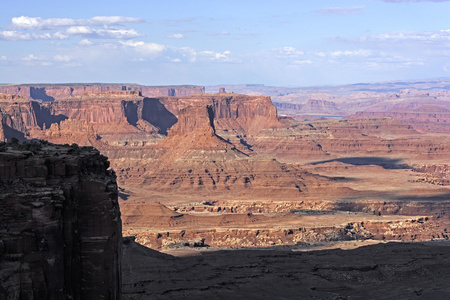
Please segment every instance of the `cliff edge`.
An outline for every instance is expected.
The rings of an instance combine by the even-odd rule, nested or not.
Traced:
[[[107,158],[91,147],[63,146],[30,142],[21,144],[14,139],[11,143],[0,143],[0,299],[97,299],[103,296],[104,299],[121,299],[121,245],[122,241],[120,212],[118,203],[116,177],[113,171],[108,170],[109,164]]]

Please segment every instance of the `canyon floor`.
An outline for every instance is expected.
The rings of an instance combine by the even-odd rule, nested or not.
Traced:
[[[347,250],[295,251],[288,248],[249,250],[226,250],[207,252],[197,255],[174,256],[158,252],[140,245],[131,239],[126,239],[123,248],[124,259],[122,267],[123,277],[123,291],[125,299],[293,299],[448,299],[450,295],[448,280],[450,276],[450,254],[448,242],[409,243],[384,243]]]

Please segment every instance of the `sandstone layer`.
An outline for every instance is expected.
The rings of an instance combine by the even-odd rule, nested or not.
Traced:
[[[62,100],[40,103],[34,101],[10,99],[2,103],[4,138],[11,139],[12,128],[24,138],[47,139],[54,142],[95,146],[110,159],[121,187],[120,196],[125,232],[138,237],[139,242],[157,248],[204,243],[222,247],[288,245],[310,240],[341,240],[363,238],[409,240],[446,239],[448,225],[449,190],[442,183],[446,182],[445,168],[450,154],[450,139],[447,135],[421,133],[413,126],[391,118],[316,120],[303,122],[287,117],[280,118],[269,97],[224,93],[145,98],[141,91],[113,91],[75,96]],[[404,91],[396,95],[384,95],[382,101],[371,93],[359,93],[353,96],[366,99],[365,105],[355,105],[352,109],[376,106],[380,109],[392,102],[398,107],[420,107],[417,103],[428,102],[429,95],[418,95],[413,91]],[[318,110],[326,106],[336,109],[347,103],[338,97],[316,93],[308,98],[309,107]],[[348,234],[350,223],[355,225],[354,235]],[[338,223],[331,221],[334,215],[341,216]],[[298,210],[307,212],[312,215],[299,215]],[[232,228],[229,224],[239,224],[239,228]],[[162,206],[154,206],[154,201],[160,202]]]
[[[204,87],[196,86],[147,86],[132,84],[60,84],[56,85],[48,84],[31,84],[27,85],[8,85],[0,86],[0,93],[18,95],[29,100],[37,100],[48,101],[61,100],[86,94],[97,94],[107,92],[130,91],[137,91],[142,92],[143,95],[148,97],[171,96],[186,96],[194,94],[204,94]]]

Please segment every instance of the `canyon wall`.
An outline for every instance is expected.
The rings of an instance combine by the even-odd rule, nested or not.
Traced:
[[[10,85],[0,86],[0,93],[18,95],[30,100],[36,100],[49,101],[66,99],[72,97],[80,96],[86,94],[95,94],[107,92],[124,91],[140,91],[145,97],[174,96],[184,96],[196,94],[205,94],[205,88],[200,86],[148,86],[133,84],[60,84],[56,85],[36,84],[32,85]]]
[[[178,116],[180,111],[185,108],[192,105],[207,105],[211,106],[214,113],[214,122],[217,130],[227,130],[232,131],[238,134],[257,134],[264,129],[283,126],[278,120],[276,107],[272,103],[270,97],[264,96],[251,96],[229,93],[223,94],[211,94],[196,96],[192,96],[180,98],[174,97],[167,97],[159,98],[161,102],[173,115]]]
[[[370,111],[358,112],[346,117],[352,119],[377,118],[383,118],[387,117],[396,119],[412,126],[417,130],[421,132],[446,133],[450,133],[450,110],[446,109],[446,108],[434,105],[426,105],[411,111],[406,110],[388,111]]]
[[[7,299],[117,299],[121,299],[121,247],[122,241],[120,213],[117,196],[117,186],[114,172],[108,170],[109,161],[97,151],[91,148],[76,148],[34,143],[13,143],[3,144],[0,159],[0,299]]]
[[[168,131],[176,122],[180,111],[192,105],[208,105],[212,108],[215,126],[220,130],[233,130],[240,134],[257,133],[263,129],[281,125],[278,120],[276,108],[272,105],[270,97],[254,97],[242,95],[228,94],[204,95],[181,97],[144,97],[141,91],[110,91],[97,94],[85,94],[64,100],[59,100],[42,103],[31,101],[15,95],[4,95],[5,99],[0,101],[0,110],[3,126],[19,132],[28,137],[43,138],[50,135],[38,132],[49,128],[55,123],[60,123],[69,119],[86,120],[88,124],[93,126],[100,136],[104,134],[110,134],[126,136],[130,134],[137,134],[166,135]]]

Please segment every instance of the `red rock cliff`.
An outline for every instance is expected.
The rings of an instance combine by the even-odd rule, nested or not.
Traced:
[[[80,96],[86,94],[95,94],[107,92],[122,91],[140,91],[145,97],[174,96],[184,96],[196,94],[205,94],[205,88],[201,86],[147,86],[132,84],[60,84],[56,85],[46,84],[38,84],[36,85],[12,85],[0,86],[0,93],[19,95],[29,100],[33,99],[38,100],[49,101],[66,99],[72,97]]]
[[[180,111],[190,105],[207,105],[211,106],[214,113],[214,118],[216,129],[241,130],[247,133],[256,133],[263,129],[280,126],[278,121],[276,108],[272,103],[270,97],[264,96],[249,96],[237,94],[208,94],[210,95],[192,96],[180,98],[172,97],[167,97],[159,98],[162,104],[174,115],[178,116]]]

